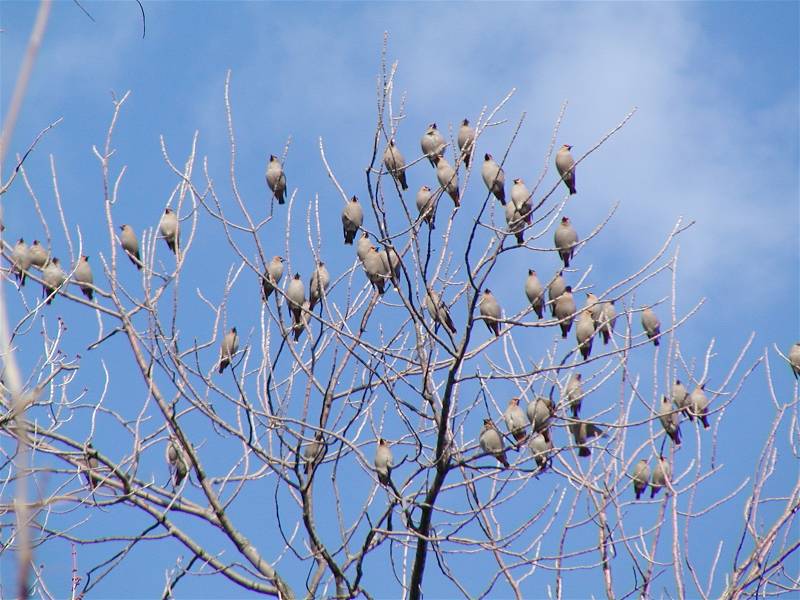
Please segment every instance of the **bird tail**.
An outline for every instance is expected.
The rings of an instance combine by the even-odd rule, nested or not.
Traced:
[[[702,423],[704,428],[707,429],[711,426],[710,425],[705,415],[699,417]]]
[[[407,190],[408,188],[405,171],[404,173],[404,171],[399,174],[398,179],[400,183],[402,190]]]
[[[653,339],[654,346],[658,347],[660,344],[660,342],[658,338],[657,337]]]
[[[580,457],[587,457],[591,456],[591,450],[587,447],[582,445],[579,449],[578,453]]]

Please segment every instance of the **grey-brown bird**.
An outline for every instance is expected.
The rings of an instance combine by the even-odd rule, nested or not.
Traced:
[[[263,297],[264,302],[266,302],[277,286],[282,278],[284,271],[284,261],[283,257],[275,255],[267,266],[266,272],[261,278]]]
[[[456,172],[446,159],[441,156],[435,155],[433,158],[437,171],[437,179],[442,187],[452,199],[456,207],[460,206],[458,179],[457,178]]]
[[[341,220],[343,225],[344,243],[347,245],[352,245],[355,238],[356,234],[363,223],[363,209],[355,194],[345,206],[342,212]]]
[[[383,158],[384,165],[392,176],[400,185],[403,191],[408,189],[405,171],[405,161],[402,154],[395,144],[394,140],[390,140],[384,153]]]
[[[578,347],[584,360],[588,359],[591,353],[595,329],[595,323],[590,310],[583,309],[579,315],[576,327],[576,338],[578,343]]]
[[[452,334],[456,334],[456,328],[450,314],[449,310],[447,306],[436,291],[432,290],[425,295],[424,303],[427,310],[436,324],[436,327],[442,325]]]
[[[503,444],[502,437],[491,419],[484,419],[483,426],[479,439],[480,446],[484,452],[492,454],[505,468],[509,468],[509,463],[507,459]]]
[[[667,396],[662,395],[659,412],[659,419],[665,431],[675,445],[678,446],[681,444],[680,423],[679,413],[675,412],[671,402]]]
[[[575,162],[570,152],[572,146],[564,143],[557,153],[555,161],[558,172],[565,184],[568,188],[571,195],[576,194],[575,179]]]
[[[362,236],[358,240],[356,245],[357,247],[357,255],[359,260],[363,262],[370,250],[373,245],[369,237],[369,235],[366,231],[362,233]]]
[[[660,335],[660,321],[654,312],[650,308],[646,308],[642,311],[641,318],[641,322],[644,330],[648,338],[652,340],[655,346],[659,346],[660,344],[658,336]]]
[[[299,340],[303,332],[309,328],[310,324],[309,319],[310,305],[309,300],[306,299],[303,303],[299,322],[293,323],[292,328],[294,339],[295,342]]]
[[[505,204],[505,216],[509,233],[514,233],[517,243],[520,245],[524,244],[524,232],[526,225],[526,215],[518,211],[513,201]]]
[[[422,153],[427,156],[429,161],[432,166],[436,165],[435,156],[443,156],[446,146],[445,140],[438,129],[436,123],[431,123],[422,136],[420,142]]]
[[[575,248],[578,242],[578,236],[571,223],[569,217],[563,216],[560,224],[556,229],[554,236],[554,242],[565,268],[569,268],[570,262],[574,255]]]
[[[461,152],[462,159],[466,167],[469,168],[472,150],[474,146],[476,135],[475,129],[471,127],[468,119],[464,118],[459,129],[457,140],[459,148]]]
[[[369,251],[363,261],[363,266],[370,282],[378,291],[382,296],[385,292],[385,285],[387,280],[390,276],[389,270],[385,264],[381,255],[374,246],[370,246]]]
[[[525,184],[522,178],[517,178],[513,180],[511,192],[511,201],[516,207],[519,213],[525,216],[527,224],[531,222],[531,215],[533,208],[532,196]]]
[[[583,421],[578,421],[569,424],[569,428],[578,449],[578,455],[581,457],[587,457],[591,455],[591,449],[586,445],[590,438],[603,436],[602,430],[591,422]]]
[[[636,500],[640,499],[642,494],[645,492],[649,482],[650,476],[650,469],[648,463],[645,459],[641,459],[635,464],[632,475],[633,484]]]
[[[606,346],[608,344],[612,337],[617,316],[615,307],[613,301],[601,302],[600,319],[598,329]]]
[[[20,238],[15,245],[12,251],[12,271],[16,279],[20,286],[24,286],[26,279],[26,272],[31,268],[31,258],[29,253],[29,249],[23,238]]]
[[[82,255],[79,259],[74,271],[73,278],[80,288],[85,297],[89,300],[93,300],[93,274],[88,260],[88,256]]]
[[[527,418],[521,407],[519,406],[520,398],[512,398],[509,402],[503,416],[504,420],[509,431],[517,443],[517,448],[524,442],[527,437],[527,433],[526,429],[527,423]]]
[[[66,275],[60,266],[60,260],[54,257],[43,270],[42,276],[43,282],[43,297],[47,298],[46,303],[50,304],[55,296],[55,292],[66,282]]]
[[[544,304],[545,304],[544,295],[544,288],[539,280],[535,270],[529,269],[525,284],[525,293],[534,311],[539,319],[543,318]]]
[[[553,413],[552,401],[548,398],[542,396],[538,396],[533,400],[529,402],[526,408],[526,414],[534,432],[542,434],[548,442],[550,441],[549,426]]]
[[[267,166],[265,176],[268,187],[273,193],[279,204],[285,204],[286,179],[281,162],[276,156],[270,154]]]
[[[178,487],[184,479],[188,473],[188,466],[187,461],[177,439],[171,439],[167,446],[166,457],[172,480],[174,486]]]
[[[800,378],[800,342],[798,342],[793,344],[788,353],[788,357],[791,369],[796,379]]]
[[[599,328],[602,304],[594,293],[588,292],[590,293],[586,293],[586,302],[584,309],[590,311],[592,318],[594,322],[595,328]]]
[[[89,487],[93,492],[102,482],[102,477],[100,473],[100,466],[96,450],[91,442],[87,442],[84,447],[84,455],[82,461],[82,473]]]
[[[423,184],[417,193],[416,200],[416,205],[418,209],[420,218],[429,224],[430,229],[435,229],[434,218],[435,217],[433,197],[431,189],[429,186]]]
[[[550,461],[552,450],[552,445],[549,439],[545,438],[543,434],[537,432],[531,435],[528,442],[528,447],[538,467],[542,472],[545,471]]]
[[[651,481],[651,498],[654,498],[658,491],[669,483],[671,479],[671,468],[668,462],[662,457],[660,457],[656,464],[655,468],[653,469]]]
[[[386,440],[379,438],[374,459],[374,465],[378,476],[379,482],[383,485],[390,485],[391,472],[393,465],[393,455]]]
[[[294,278],[288,283],[286,294],[288,307],[291,312],[293,326],[303,326],[302,315],[303,306],[306,301],[305,292],[305,287],[299,273],[295,273]]]
[[[305,465],[305,474],[308,475],[311,471],[315,462],[321,459],[321,457],[324,453],[324,446],[319,440],[315,438],[305,445],[303,452],[303,457]]]
[[[387,248],[389,247],[379,250],[379,254],[383,263],[385,272],[391,277],[398,278],[400,274],[400,260],[399,256],[394,248]]]
[[[702,423],[704,428],[708,429],[710,425],[708,421],[708,412],[709,400],[704,391],[705,383],[695,387],[689,398],[689,405],[691,413],[699,419]]]
[[[34,240],[27,250],[31,265],[43,269],[49,263],[49,253],[41,244],[38,240]]]
[[[232,327],[230,331],[226,333],[222,340],[220,348],[219,369],[219,373],[222,374],[227,366],[232,362],[233,357],[236,353],[238,351],[239,343],[238,335],[236,327]]]
[[[310,281],[309,288],[310,292],[309,301],[309,310],[313,310],[316,305],[327,291],[330,284],[330,275],[323,261],[319,261],[316,268],[313,272]]]
[[[564,278],[563,277],[563,272],[559,272],[550,282],[548,285],[548,294],[551,311],[551,315],[555,317],[555,306],[556,301],[565,291],[567,286]]]
[[[120,237],[120,242],[123,249],[133,264],[140,270],[142,265],[141,262],[138,239],[135,232],[131,226],[127,224],[120,225],[121,232]]]
[[[491,154],[485,153],[484,160],[481,171],[482,178],[488,190],[492,194],[499,200],[502,205],[506,205],[504,188],[505,182],[505,174],[502,168],[493,158]]]
[[[582,387],[582,375],[579,373],[573,373],[568,380],[565,389],[565,397],[566,405],[571,409],[572,415],[575,419],[579,416],[584,395]]]
[[[479,301],[479,306],[480,314],[484,317],[484,321],[488,329],[496,336],[500,335],[500,321],[502,314],[501,308],[490,289],[485,289]]]
[[[165,240],[170,250],[176,254],[179,247],[179,233],[178,228],[179,226],[177,217],[174,211],[169,208],[165,208],[159,226],[159,230],[161,235]]]
[[[568,334],[571,329],[575,314],[577,310],[575,302],[572,294],[572,290],[571,286],[566,286],[565,291],[556,299],[554,307],[554,317],[560,321],[559,325],[562,333],[562,338],[566,339]]]
[[[675,407],[681,410],[690,420],[694,420],[694,416],[690,408],[691,404],[689,398],[689,392],[680,380],[676,379],[671,389],[671,399]]]

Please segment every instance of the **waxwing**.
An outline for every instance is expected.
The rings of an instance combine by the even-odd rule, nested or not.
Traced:
[[[423,155],[426,155],[431,165],[435,167],[435,156],[443,156],[446,147],[446,143],[444,138],[438,129],[436,123],[432,123],[428,127],[421,138],[420,143]]]
[[[641,323],[649,339],[651,339],[656,347],[660,345],[658,336],[660,335],[660,321],[654,312],[650,308],[646,308],[642,311],[641,318]]]
[[[276,156],[270,154],[265,174],[267,185],[277,199],[279,204],[285,204],[286,179],[281,162]]]
[[[663,395],[661,401],[659,413],[659,419],[665,431],[672,440],[674,444],[679,446],[681,442],[680,428],[679,423],[680,421],[678,412],[674,412],[672,404],[667,396]]]
[[[571,329],[576,311],[576,305],[572,294],[572,290],[571,286],[566,286],[565,291],[556,299],[554,307],[554,317],[561,322],[559,324],[562,334],[562,338],[566,339],[568,334]]]
[[[88,256],[82,255],[79,260],[75,268],[73,276],[74,280],[79,286],[85,297],[91,301],[93,298],[93,276],[91,268],[88,261]]]
[[[465,118],[460,126],[457,139],[458,145],[461,152],[462,159],[466,167],[469,168],[472,149],[473,149],[476,136],[476,132],[470,125],[469,119]]]
[[[636,497],[638,501],[646,489],[650,478],[650,469],[646,459],[640,459],[634,467],[632,477],[634,490]]]
[[[219,373],[222,374],[227,366],[230,364],[234,356],[238,350],[239,342],[238,335],[236,327],[232,327],[230,331],[226,333],[222,340],[220,350],[219,369]]]
[[[170,250],[176,254],[179,246],[178,220],[174,211],[169,208],[165,208],[159,226],[159,231],[161,235],[165,240]]]
[[[486,288],[479,302],[480,315],[484,317],[487,328],[497,336],[500,335],[500,321],[502,314],[501,307],[490,290]]]
[[[479,440],[480,446],[484,452],[492,454],[505,468],[510,467],[505,452],[501,435],[495,426],[491,419],[484,419],[483,426]]]
[[[309,290],[310,288],[309,310],[313,310],[315,306],[326,292],[330,284],[330,275],[323,261],[319,261],[317,267],[313,272],[310,281]]]
[[[390,140],[383,157],[383,161],[388,171],[392,176],[400,185],[403,191],[408,189],[405,171],[405,161],[402,154],[395,144],[394,140]]]
[[[385,439],[379,438],[374,459],[374,463],[378,476],[379,482],[383,485],[390,485],[390,480],[391,472],[393,464],[393,458],[391,450]]]
[[[525,282],[525,293],[538,318],[542,319],[543,315],[545,301],[544,298],[544,289],[538,278],[535,270],[529,268],[528,272],[528,276]]]
[[[431,290],[425,297],[424,302],[426,308],[434,321],[438,325],[442,325],[452,334],[456,334],[456,328],[450,314],[447,306],[436,291]]]
[[[564,144],[559,150],[556,155],[555,163],[560,176],[568,188],[571,195],[576,194],[575,179],[575,162],[570,152],[572,145]]]
[[[502,205],[506,205],[504,188],[505,182],[505,174],[502,168],[493,158],[491,154],[486,153],[484,159],[481,171],[482,178],[488,190],[499,200]]]
[[[120,238],[121,246],[126,253],[133,264],[140,270],[142,265],[140,256],[138,239],[135,232],[131,226],[126,224],[120,226],[121,233]]]
[[[575,247],[578,242],[578,236],[571,224],[569,217],[563,216],[560,224],[556,229],[554,236],[554,241],[560,257],[563,262],[565,268],[569,268],[570,262],[574,255]]]
[[[527,434],[526,430],[527,420],[525,414],[519,405],[521,399],[517,398],[512,398],[509,402],[503,417],[509,431],[516,441],[518,447],[525,441]]]
[[[274,256],[268,265],[265,275],[262,276],[262,283],[263,299],[266,302],[282,278],[284,270],[284,259],[280,256]]]
[[[456,207],[460,206],[458,181],[456,173],[454,169],[444,157],[436,155],[432,158],[436,165],[437,173],[437,178],[439,183],[452,199]]]

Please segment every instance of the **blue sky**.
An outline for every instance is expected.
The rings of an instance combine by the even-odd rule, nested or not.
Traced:
[[[307,277],[314,260],[303,242],[305,205],[319,194],[324,257],[334,273],[350,267],[353,253],[341,245],[339,219],[342,204],[319,159],[318,138],[322,136],[331,165],[345,190],[366,199],[364,179],[375,125],[375,91],[383,32],[390,32],[388,58],[400,62],[394,98],[405,95],[406,114],[397,139],[407,158],[415,155],[424,126],[434,120],[446,131],[517,89],[501,115],[509,122],[487,131],[477,150],[501,153],[523,111],[527,119],[505,165],[506,174],[536,180],[562,101],[570,102],[558,138],[582,153],[637,106],[637,113],[624,129],[579,167],[577,198],[567,209],[580,234],[587,233],[619,202],[614,219],[582,256],[581,268],[592,266],[590,281],[601,290],[638,267],[656,250],[679,216],[696,222],[680,239],[678,313],[685,313],[703,297],[707,304],[679,334],[682,353],[701,362],[710,339],[716,340],[711,379],[719,381],[752,331],[757,332],[749,361],[769,346],[778,397],[789,398],[793,390],[788,371],[771,349],[773,342],[784,351],[800,336],[798,89],[798,5],[794,3],[430,3],[307,4],[285,3],[145,3],[148,36],[142,41],[139,11],[134,2],[85,4],[97,22],[91,22],[72,2],[56,2],[10,152],[22,152],[39,130],[60,116],[65,120],[43,140],[25,165],[50,221],[56,255],[67,255],[50,188],[49,154],[54,156],[70,228],[79,226],[90,255],[109,254],[103,221],[100,170],[91,145],[102,146],[112,109],[109,92],[131,91],[115,136],[115,166],[128,165],[114,219],[140,230],[154,226],[176,182],[159,153],[162,134],[174,160],[183,164],[194,131],[199,130],[198,156],[208,156],[210,172],[231,204],[223,86],[227,70],[232,69],[231,95],[237,140],[239,188],[245,200],[258,216],[266,214],[265,159],[292,139],[286,170],[289,187],[298,191],[292,233],[292,268]],[[719,487],[729,490],[751,472],[769,420],[763,413],[763,371],[757,373],[728,412],[718,441]],[[185,269],[183,326],[194,336],[208,336],[214,317],[193,295],[194,287],[219,302],[225,273],[236,260],[219,228],[202,216],[198,236],[203,243]],[[134,553],[98,591],[100,596],[151,596],[160,593],[164,572],[180,549],[154,545]],[[0,10],[0,100],[7,103],[36,8],[34,3],[6,2]],[[120,340],[109,343],[105,357],[115,375],[107,401],[136,415],[145,394],[123,369],[130,350]],[[506,309],[520,305],[521,286],[501,283],[532,266],[549,276],[556,268],[554,254],[513,255],[498,268],[493,287]],[[41,237],[40,225],[19,180],[3,200],[7,236]],[[254,342],[258,335],[256,282],[245,272],[228,309],[228,317]],[[65,350],[80,354],[94,337],[95,318],[59,299],[55,309],[71,329]],[[36,555],[51,571],[53,590],[67,590],[69,565],[63,562],[64,547],[55,544]],[[186,596],[245,595],[228,583],[202,577],[180,583]],[[98,358],[87,354],[79,381],[90,405],[102,388]],[[268,545],[274,533],[254,508],[237,507],[237,516],[254,523],[248,534]],[[637,302],[653,302],[669,293],[671,280],[661,275],[637,293]],[[34,369],[40,348],[38,319],[20,353],[24,368]],[[452,595],[455,590],[429,565],[426,581],[431,598]],[[596,588],[599,573],[578,573],[567,592],[578,597]],[[280,219],[264,232],[263,243],[277,254],[285,247]],[[409,171],[410,193],[432,178],[426,164]],[[551,344],[556,333],[539,331],[531,355]],[[653,371],[649,349],[637,365],[648,383]],[[82,565],[105,555],[92,548],[80,548]],[[481,182],[475,177],[468,206],[483,200]],[[389,596],[395,588],[373,575],[373,588]],[[796,464],[779,464],[788,481],[796,476]],[[528,595],[538,596],[542,579],[530,578]],[[161,456],[156,451],[150,463],[157,479]],[[302,590],[305,571],[288,576]],[[723,516],[737,519],[742,506],[737,503]],[[74,423],[69,431],[80,438],[86,425]],[[87,527],[102,532],[101,519],[94,517]],[[152,582],[136,576],[144,569],[153,570]],[[714,534],[714,520],[698,529]],[[12,317],[21,314],[11,299]],[[98,447],[110,432],[99,432]],[[693,547],[695,557],[708,548]]]

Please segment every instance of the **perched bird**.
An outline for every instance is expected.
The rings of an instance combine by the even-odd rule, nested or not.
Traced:
[[[379,294],[383,295],[385,292],[385,285],[386,281],[390,276],[389,270],[385,264],[381,255],[374,246],[370,246],[370,250],[363,260],[363,266],[368,278],[372,285],[378,289]]]
[[[566,286],[565,291],[556,299],[554,307],[554,317],[560,321],[559,325],[562,333],[562,338],[566,339],[572,325],[577,308],[572,294],[572,290],[571,286]]]
[[[509,431],[516,441],[518,448],[524,442],[527,436],[526,426],[527,422],[526,415],[519,406],[520,398],[512,398],[509,402],[503,417]]]
[[[505,174],[502,168],[493,158],[491,154],[487,153],[485,155],[481,173],[483,180],[488,190],[499,200],[502,205],[506,205],[504,188],[505,182]]]
[[[102,482],[102,478],[99,473],[99,462],[95,448],[91,442],[87,442],[84,448],[84,453],[82,469],[84,476],[90,489],[94,491]]]
[[[634,491],[636,496],[636,500],[639,500],[641,496],[647,488],[650,477],[650,469],[648,463],[645,459],[640,459],[634,467],[632,476]]]
[[[392,176],[400,185],[403,191],[408,189],[405,172],[405,161],[402,154],[395,144],[394,140],[390,140],[383,156],[383,161],[388,171]]]
[[[454,169],[444,157],[436,155],[433,159],[437,170],[437,178],[442,188],[446,191],[453,201],[456,207],[460,206],[458,181],[456,173]]]
[[[20,238],[15,245],[12,251],[12,270],[19,285],[24,286],[26,278],[26,272],[31,266],[31,259],[28,247],[23,238]]]
[[[595,328],[595,323],[590,310],[584,309],[578,318],[576,326],[576,335],[579,349],[584,360],[588,359],[591,353]]]
[[[570,152],[572,145],[564,144],[559,150],[556,155],[555,163],[560,176],[568,188],[571,195],[576,194],[575,179],[575,162]]]
[[[438,325],[443,325],[447,331],[454,335],[456,332],[456,328],[450,314],[447,306],[436,291],[431,290],[426,295],[424,301],[425,306],[434,321]]]
[[[708,414],[709,398],[704,394],[705,382],[702,385],[695,387],[690,396],[688,401],[689,407],[689,411],[700,420],[706,429],[710,427],[707,416]]]
[[[420,218],[427,222],[430,228],[435,230],[434,219],[435,214],[434,209],[433,196],[430,187],[424,184],[417,193],[416,200],[416,205],[418,209]]]
[[[544,295],[544,289],[538,278],[535,270],[529,268],[528,272],[528,276],[525,283],[525,293],[534,311],[539,319],[543,318],[544,304],[545,304]]]
[[[309,475],[313,467],[314,462],[321,458],[324,452],[324,446],[319,440],[314,439],[304,446],[303,457],[305,464],[305,474]]]
[[[66,282],[66,275],[60,266],[60,262],[58,258],[53,258],[43,270],[42,278],[43,280],[43,297],[47,297],[47,304],[51,303],[54,297],[55,292]]]
[[[159,230],[161,235],[165,240],[171,251],[176,254],[179,246],[178,220],[174,211],[169,208],[165,208],[159,226]]]
[[[294,341],[298,341],[305,330],[309,328],[309,322],[310,302],[306,299],[303,303],[301,312],[300,321],[293,323],[292,328],[294,339]]]
[[[173,477],[173,483],[175,487],[178,487],[188,474],[188,466],[185,460],[181,454],[176,462]]]
[[[388,248],[388,247],[379,251],[385,270],[390,277],[399,277],[400,271],[400,260],[399,256],[394,248]]]
[[[679,379],[676,379],[671,389],[671,399],[676,408],[680,409],[690,420],[694,420],[694,416],[691,410],[690,411],[691,403],[689,397],[689,392]]]
[[[282,165],[277,157],[270,155],[265,174],[267,185],[277,199],[279,204],[285,204],[286,180]]]
[[[651,498],[654,498],[660,489],[670,482],[671,476],[671,468],[668,462],[662,457],[660,457],[652,473],[651,486]]]
[[[560,224],[557,228],[554,235],[554,241],[560,257],[564,264],[564,268],[568,268],[574,255],[575,248],[578,242],[578,236],[571,224],[569,217],[563,216]]]
[[[239,342],[238,335],[236,327],[232,327],[230,331],[226,333],[222,340],[220,350],[219,369],[219,373],[222,374],[227,366],[232,362],[232,359],[238,350]]]
[[[484,419],[483,426],[479,439],[480,446],[484,452],[492,454],[506,469],[509,465],[503,445],[502,437],[497,429],[491,419]]]
[[[302,326],[302,314],[303,306],[306,300],[305,293],[305,287],[302,281],[299,273],[295,273],[293,279],[289,282],[286,292],[288,307],[291,312],[293,326]]]
[[[531,194],[521,178],[517,178],[513,180],[513,185],[511,191],[511,201],[515,206],[518,212],[524,217],[527,224],[530,224],[532,219],[531,215],[533,210],[533,202]]]
[[[461,152],[462,159],[466,167],[469,168],[470,163],[470,159],[476,136],[476,132],[470,125],[469,119],[465,118],[460,126],[457,139],[458,145]]]
[[[309,310],[313,310],[315,306],[321,299],[327,290],[330,284],[330,275],[323,261],[319,261],[317,267],[311,275],[309,287],[310,291],[309,304]]]
[[[435,156],[443,156],[446,145],[445,139],[438,130],[436,123],[432,123],[428,127],[421,139],[420,143],[423,154],[427,156],[431,165],[436,166]]]
[[[282,278],[284,270],[284,261],[283,257],[275,255],[267,266],[266,272],[261,278],[263,297],[264,302],[266,302]]]
[[[88,261],[89,257],[82,254],[75,268],[73,277],[76,283],[78,283],[81,290],[85,297],[91,301],[93,298],[93,276],[91,268]]]
[[[573,373],[568,380],[565,389],[565,399],[568,407],[571,409],[572,415],[576,419],[579,415],[584,395],[582,387],[582,375],[579,373]]]
[[[28,254],[31,265],[43,269],[49,263],[49,254],[40,243],[38,240],[34,240],[28,250]]]
[[[605,345],[607,345],[611,339],[616,321],[616,311],[613,301],[607,301],[602,303],[601,302],[600,319],[598,329],[603,339]]]
[[[169,469],[172,474],[172,482],[175,487],[179,486],[188,473],[188,466],[186,460],[177,440],[172,438],[167,446],[166,457]]]
[[[544,437],[544,435],[540,433],[533,433],[530,437],[528,443],[528,447],[538,466],[541,471],[545,471],[549,462],[552,449],[552,445],[550,441]]]
[[[788,353],[789,362],[793,373],[796,379],[800,378],[800,342],[798,342],[793,344]]]
[[[348,203],[344,207],[341,218],[343,227],[344,241],[345,245],[352,245],[354,239],[358,230],[363,225],[363,209],[355,194]]]
[[[141,259],[139,249],[139,243],[136,234],[131,226],[126,224],[120,226],[121,233],[120,238],[121,245],[131,261],[140,271],[141,269]]]
[[[509,232],[514,234],[517,242],[520,245],[524,244],[524,232],[526,225],[526,221],[525,214],[519,212],[513,202],[510,202],[505,205],[505,216]]]
[[[393,465],[393,455],[385,439],[379,438],[374,459],[374,463],[378,476],[379,482],[383,485],[389,485],[390,483],[391,472]]]
[[[489,289],[486,289],[478,303],[481,316],[483,316],[486,327],[498,337],[500,334],[500,320],[502,315],[501,308],[495,297]]]
[[[602,304],[594,293],[588,292],[590,293],[586,293],[586,302],[584,309],[590,311],[594,324],[595,328],[599,327],[601,318]]]
[[[660,321],[654,312],[650,308],[646,308],[642,311],[641,318],[641,322],[648,338],[652,340],[655,346],[659,346],[660,344],[658,336],[660,335]]]
[[[548,295],[551,308],[551,315],[555,317],[555,311],[556,301],[566,290],[566,282],[563,277],[563,272],[560,271],[552,280],[548,285]]]
[[[553,413],[552,401],[548,398],[540,396],[529,402],[526,408],[526,414],[534,432],[542,434],[547,441],[550,442],[549,430],[549,426]]]
[[[662,395],[659,414],[660,421],[665,431],[669,436],[674,444],[678,446],[681,444],[680,425],[680,421],[679,414],[673,410],[672,404],[666,396]]]
[[[578,453],[580,457],[587,457],[591,455],[591,450],[586,444],[591,437],[600,437],[603,433],[601,429],[592,423],[585,421],[578,421],[569,424],[570,431],[573,436],[576,446],[578,446]]]
[[[362,235],[358,240],[357,245],[357,255],[359,260],[363,262],[369,252],[370,248],[372,247],[372,243],[369,238],[369,234],[365,231]]]

